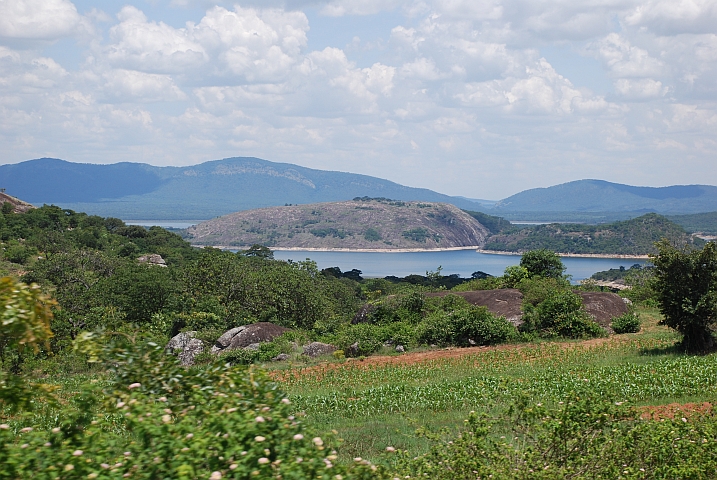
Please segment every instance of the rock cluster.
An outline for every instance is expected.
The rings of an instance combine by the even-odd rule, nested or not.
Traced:
[[[149,265],[153,265],[163,267],[167,267],[166,262],[159,254],[148,254],[138,257],[137,260],[141,263],[145,263]]]

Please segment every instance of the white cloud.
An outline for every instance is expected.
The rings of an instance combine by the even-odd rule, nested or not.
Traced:
[[[72,2],[66,0],[5,0],[0,2],[0,36],[9,39],[36,40],[53,40],[72,35],[81,23],[81,18]]]
[[[148,161],[153,163],[186,164],[233,155],[253,155],[273,160],[376,175],[404,183],[467,196],[497,198],[524,188],[589,176],[647,184],[687,151],[708,167],[702,181],[717,180],[717,166],[709,167],[717,152],[714,135],[717,124],[717,39],[713,28],[714,1],[594,0],[579,2],[564,0],[320,0],[252,1],[229,7],[229,2],[174,1],[178,5],[207,8],[203,16],[178,23],[183,7],[165,18],[158,7],[143,13],[136,2],[105,10],[116,15],[109,18],[97,10],[80,16],[69,1],[47,0],[68,14],[45,19],[55,27],[30,26],[35,49],[8,41],[11,30],[36,19],[14,13],[24,24],[0,16],[0,33],[12,47],[0,47],[0,145],[15,161],[49,154],[84,161]],[[390,38],[369,52],[330,47],[308,48],[328,32],[315,32],[301,8],[309,4],[324,16],[374,15]],[[543,47],[555,47],[598,59],[591,74],[602,74],[609,93],[596,93],[582,84],[578,68],[565,68]],[[74,62],[38,45],[88,29],[90,24],[98,30],[92,41],[77,48],[79,59]],[[690,169],[682,169],[660,183],[676,183]],[[361,45],[372,43],[363,32]],[[387,27],[384,19],[400,19]]]
[[[629,100],[645,100],[665,96],[669,90],[661,82],[651,79],[618,79],[615,83],[615,89],[617,94]]]

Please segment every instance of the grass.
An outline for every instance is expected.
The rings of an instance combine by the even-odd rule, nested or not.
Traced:
[[[490,412],[520,396],[527,396],[532,402],[558,403],[572,392],[582,395],[594,395],[638,405],[712,401],[717,397],[717,387],[713,380],[717,375],[717,355],[689,356],[681,354],[673,347],[679,336],[659,324],[660,316],[656,310],[640,309],[643,331],[594,342],[556,342],[509,346],[470,352],[463,356],[432,359],[403,364],[368,362],[349,362],[291,369],[276,372],[281,384],[312,425],[321,430],[336,429],[346,442],[341,454],[345,458],[356,456],[375,458],[389,445],[419,454],[427,449],[427,441],[413,434],[418,426],[457,431],[470,410]]]

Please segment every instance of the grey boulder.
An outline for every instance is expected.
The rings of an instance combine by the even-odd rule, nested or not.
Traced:
[[[181,364],[186,366],[190,366],[194,364],[194,360],[196,356],[204,351],[204,346],[202,341],[198,339],[191,339],[185,347],[183,351],[180,352],[178,357]]]
[[[335,351],[336,347],[332,345],[320,342],[312,342],[304,347],[303,355],[315,358],[322,355],[329,354]]]

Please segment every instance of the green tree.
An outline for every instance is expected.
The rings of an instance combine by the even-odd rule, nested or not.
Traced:
[[[717,244],[710,242],[703,249],[698,250],[688,246],[680,248],[674,246],[665,240],[656,243],[658,253],[651,257],[655,266],[652,287],[657,292],[659,308],[664,316],[663,324],[676,330],[683,335],[682,346],[689,352],[704,352],[714,348],[714,339],[712,330],[717,322]]]
[[[539,249],[524,253],[520,261],[520,266],[527,270],[531,277],[538,276],[548,278],[561,278],[566,268],[557,254],[551,250],[543,249]]]

